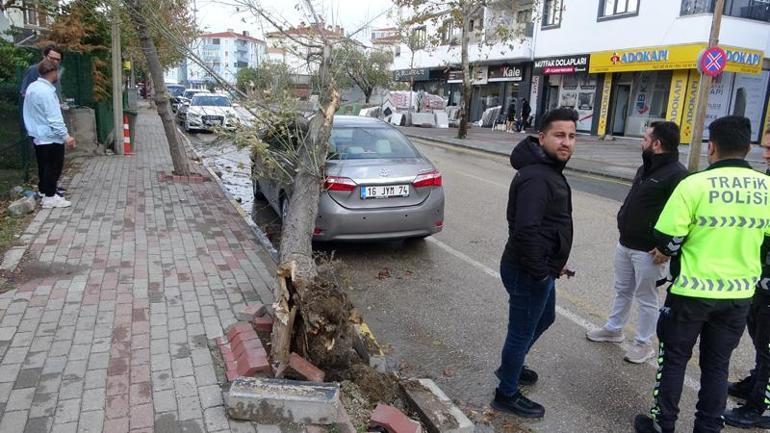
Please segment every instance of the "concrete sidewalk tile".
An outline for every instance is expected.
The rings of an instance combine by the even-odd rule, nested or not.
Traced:
[[[102,433],[105,419],[105,415],[103,410],[95,410],[81,413],[78,425],[77,433]]]
[[[5,411],[9,412],[21,410],[27,410],[31,407],[35,391],[35,388],[25,388],[23,389],[18,389],[12,390],[6,403]]]
[[[84,390],[82,400],[83,398],[82,411],[102,410],[106,408],[106,388],[96,388],[93,389]]]
[[[176,399],[175,394],[172,390],[166,390],[164,391],[160,391],[154,392],[152,400],[156,413],[169,412],[177,410],[177,403]]]

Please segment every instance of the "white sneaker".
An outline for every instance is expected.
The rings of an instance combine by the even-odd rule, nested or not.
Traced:
[[[65,208],[71,206],[71,202],[58,195],[55,195],[51,197],[44,196],[42,200],[42,208],[46,209],[53,208]]]
[[[626,352],[624,359],[631,363],[637,364],[641,364],[645,362],[649,359],[655,356],[655,350],[650,343],[643,343],[635,342]]]
[[[586,332],[586,338],[591,341],[596,342],[608,342],[619,343],[624,341],[625,337],[622,331],[610,331],[603,327],[598,329]]]

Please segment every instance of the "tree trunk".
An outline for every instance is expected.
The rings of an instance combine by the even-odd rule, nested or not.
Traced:
[[[317,270],[313,256],[312,239],[316,221],[330,134],[334,115],[339,105],[339,93],[329,71],[329,55],[331,48],[327,45],[324,49],[324,60],[321,65],[320,80],[325,91],[322,91],[319,111],[310,121],[304,141],[298,148],[298,160],[287,214],[283,223],[279,256],[279,284],[275,294],[276,304],[276,319],[272,336],[272,357],[277,375],[281,375],[287,364],[293,338],[295,311],[302,321],[305,331],[329,340],[325,342],[327,347],[334,346],[334,338],[326,335],[320,325],[326,319],[318,314],[312,314],[302,302],[311,298],[311,291],[319,289],[316,284]]]
[[[151,37],[146,20],[142,14],[144,3],[140,0],[128,0],[129,15],[137,33],[149,67],[154,87],[154,98],[157,110],[162,122],[173,164],[174,174],[182,176],[189,176],[191,172],[188,156],[180,142],[174,119],[169,108],[169,99],[164,84],[163,71],[155,44]]]
[[[373,88],[371,88],[364,92],[365,98],[365,103],[368,104],[369,104],[371,96],[373,92]]]
[[[468,14],[463,14],[461,57],[463,75],[462,90],[462,96],[460,108],[460,119],[457,138],[462,139],[466,138],[467,134],[472,94],[471,75],[469,61],[469,43],[470,35],[473,30],[470,26],[471,21]]]

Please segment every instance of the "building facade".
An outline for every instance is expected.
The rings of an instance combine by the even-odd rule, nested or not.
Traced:
[[[193,46],[193,52],[212,70],[230,84],[235,84],[238,71],[248,67],[254,68],[267,58],[265,41],[250,36],[249,32],[236,33],[231,28],[224,32],[203,34],[199,36]],[[192,88],[204,88],[210,83],[216,83],[216,81],[207,70],[191,60],[187,59],[184,63],[165,71],[166,82],[177,82]]]
[[[530,92],[538,115],[555,106],[569,106],[579,111],[578,130],[599,135],[642,136],[647,125],[657,120],[671,120],[681,125],[683,142],[690,142],[695,112],[699,74],[697,67],[699,55],[707,45],[714,0],[582,0],[580,7],[571,7],[568,0],[545,0],[543,4],[542,21],[537,27],[534,66],[536,84]],[[725,14],[721,24],[720,45],[727,53],[726,70],[719,77],[709,97],[706,126],[716,118],[729,114],[743,115],[751,119],[754,141],[759,138],[767,111],[769,65],[766,59],[770,53],[770,1],[726,0]]]
[[[598,135],[641,136],[646,126],[657,120],[670,120],[682,125],[683,142],[690,141],[700,74],[697,69],[699,55],[707,45],[715,0],[544,0],[534,3],[528,0],[513,0],[488,7],[475,20],[474,38],[471,42],[470,57],[473,88],[471,120],[476,121],[487,107],[500,106],[506,114],[515,102],[519,114],[524,97],[528,100],[537,125],[545,110],[561,106],[573,107],[579,114],[578,131]],[[768,83],[770,76],[770,0],[726,0],[720,35],[720,45],[727,53],[726,69],[719,77],[709,97],[706,127],[715,118],[729,114],[741,114],[751,119],[754,141],[770,124],[770,111],[768,107]],[[459,105],[462,75],[460,70],[459,31],[448,26],[414,28],[435,35],[442,39],[442,45],[428,49],[417,49],[413,55],[402,41],[393,68],[395,80],[414,81],[414,90],[424,90],[444,96],[450,105]],[[518,37],[496,44],[492,30],[501,25],[510,26]]]
[[[486,109],[501,105],[504,113],[529,95],[534,51],[532,2],[528,0],[512,0],[505,2],[491,2],[472,18],[472,31],[469,47],[473,92],[471,101],[470,120],[479,120]],[[413,89],[446,97],[449,106],[459,105],[462,97],[461,41],[462,31],[448,19],[435,25],[431,23],[413,27],[407,41],[403,41],[394,49],[394,80],[414,83]],[[498,31],[501,27],[512,31],[504,39]],[[427,41],[439,39],[438,47]]]

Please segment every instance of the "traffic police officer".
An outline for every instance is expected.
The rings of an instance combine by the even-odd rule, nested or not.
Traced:
[[[670,257],[676,257],[671,266],[674,277],[658,322],[659,353],[652,416],[638,415],[634,421],[637,433],[674,433],[686,368],[696,341],[700,336],[700,356],[701,380],[694,426],[694,433],[713,433],[722,431],[727,392],[727,381],[730,356],[739,341],[744,329],[755,286],[760,280],[761,271],[760,250],[766,236],[770,236],[770,177],[752,169],[745,159],[750,147],[750,120],[739,116],[728,116],[716,120],[709,125],[710,139],[708,147],[709,168],[684,179],[673,192],[656,224],[657,248],[653,251],[656,261],[663,261]]]
[[[770,402],[770,335],[770,241],[766,241],[763,250],[762,256],[764,264],[762,277],[757,286],[748,318],[747,327],[756,351],[755,362],[755,368],[751,371],[749,376],[738,382],[731,384],[728,388],[728,395],[747,401],[744,405],[728,411],[724,414],[725,422],[729,425],[741,428],[770,428],[770,417],[762,416]],[[768,164],[766,173],[770,176],[770,130],[766,130],[764,136],[762,145],[763,149],[763,155]]]

